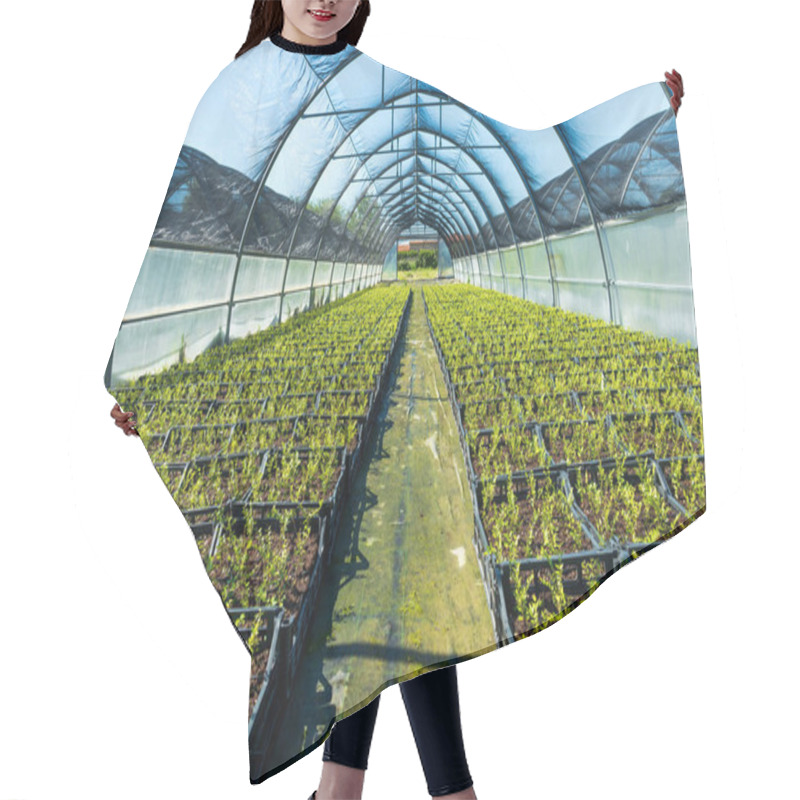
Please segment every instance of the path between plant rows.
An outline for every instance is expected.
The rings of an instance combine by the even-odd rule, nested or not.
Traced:
[[[495,642],[491,618],[472,540],[473,523],[471,494],[457,427],[426,318],[420,285],[412,286],[410,315],[390,367],[392,376],[342,517],[327,582],[322,585],[296,687],[272,755],[273,764],[281,763],[280,745],[286,744],[288,758],[322,737],[332,716],[369,701],[369,693],[389,682],[452,656],[472,654]]]

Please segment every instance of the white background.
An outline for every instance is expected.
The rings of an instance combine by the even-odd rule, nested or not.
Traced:
[[[375,0],[360,48],[377,60],[422,79],[503,122],[534,130],[553,125],[677,68],[686,83],[677,125],[686,187],[704,404],[708,512],[688,529],[604,583],[588,602],[539,635],[458,665],[464,737],[478,798],[739,798],[796,796],[796,655],[797,511],[795,373],[797,298],[797,183],[795,66],[787,60],[795,34],[778,2],[601,2]],[[4,114],[2,129],[3,273],[3,508],[0,573],[0,799],[307,798],[319,781],[322,747],[261,785],[249,785],[246,712],[250,661],[207,577],[182,516],[140,444],[114,427],[102,376],[192,114],[203,92],[244,42],[251,1],[53,2],[4,5],[2,42]],[[363,798],[427,798],[426,786],[398,686],[383,692]]]

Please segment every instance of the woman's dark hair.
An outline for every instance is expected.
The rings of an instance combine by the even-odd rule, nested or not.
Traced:
[[[282,31],[284,22],[283,8],[280,0],[255,0],[251,13],[251,22],[247,37],[244,43],[236,54],[236,59],[275,33]],[[337,40],[343,39],[353,46],[357,44],[362,33],[366,20],[370,13],[370,0],[361,0],[359,5],[353,17],[347,25],[338,32]]]

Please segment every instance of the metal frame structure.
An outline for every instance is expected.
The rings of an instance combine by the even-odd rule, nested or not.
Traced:
[[[272,142],[256,173],[239,173],[236,201],[248,204],[243,224],[231,231],[236,247],[175,235],[174,225],[157,226],[150,248],[177,248],[236,257],[227,300],[198,305],[198,309],[228,305],[224,339],[229,342],[235,305],[277,297],[279,322],[283,318],[292,261],[311,261],[309,287],[290,290],[309,293],[308,307],[318,303],[317,291],[324,292],[323,303],[333,299],[335,285],[362,287],[380,281],[386,257],[404,229],[419,221],[436,230],[452,258],[454,279],[491,285],[509,293],[512,280],[523,298],[532,300],[530,282],[549,283],[550,304],[567,307],[559,287],[577,284],[602,288],[606,297],[608,322],[621,323],[619,287],[637,283],[617,280],[613,250],[606,236],[605,223],[680,208],[685,201],[674,120],[665,83],[647,94],[646,117],[590,153],[586,151],[576,122],[581,116],[542,131],[524,131],[492,119],[429,84],[390,69],[349,46],[318,70],[321,56],[296,56],[290,63],[298,70],[297,106],[288,123],[264,138]],[[214,161],[214,154],[195,150],[187,136],[186,152],[198,153],[196,158],[185,157],[180,175],[177,168],[163,207],[180,217],[180,190],[194,180],[193,191],[209,193],[207,206],[214,210],[214,175],[196,175],[192,170],[219,168],[219,191],[230,191],[232,166]],[[340,132],[321,146],[324,156],[309,174],[301,197],[289,199],[278,190],[287,159],[300,156],[307,124]],[[596,277],[560,275],[554,243],[566,235],[589,232],[596,242]],[[236,300],[243,257],[275,257],[283,261],[279,290]],[[286,205],[292,229],[284,252],[258,248],[257,210],[262,198]],[[544,181],[537,164],[536,136],[556,137],[563,150],[564,171]],[[524,247],[542,243],[547,274],[532,273]],[[122,325],[186,312],[167,308],[126,318]],[[269,58],[273,43],[266,41],[241,58]],[[321,261],[332,265],[326,281],[317,287],[317,266]],[[309,210],[319,193],[329,206],[322,217]],[[214,82],[224,94],[227,75],[236,75],[235,61]],[[348,103],[346,88],[359,85],[355,104]],[[666,291],[687,288],[673,283],[662,286]],[[346,269],[340,280],[333,281],[343,261]],[[331,173],[341,182],[331,194]],[[348,277],[349,264],[365,265]],[[645,197],[650,206],[628,198]],[[643,280],[641,288],[661,286]],[[374,85],[373,102],[364,103]],[[335,241],[345,245],[329,253]]]

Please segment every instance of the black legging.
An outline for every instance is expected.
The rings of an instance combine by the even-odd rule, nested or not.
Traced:
[[[424,673],[413,679],[400,682],[400,688],[425,775],[429,793],[433,797],[449,794],[469,788],[473,783],[467,763],[462,734],[456,670],[456,664]],[[332,731],[324,746],[323,761],[329,761],[364,770],[366,769],[380,698],[380,693],[373,701],[356,712],[334,724]]]

